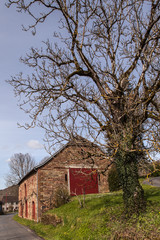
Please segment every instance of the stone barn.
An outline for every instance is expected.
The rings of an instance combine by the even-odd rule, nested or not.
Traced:
[[[98,146],[94,144],[83,138],[79,137],[69,142],[58,151],[52,156],[48,159],[37,166],[26,175],[19,183],[19,216],[37,221],[41,220],[41,214],[50,208],[51,200],[54,193],[57,189],[63,187],[67,189],[68,193],[72,196],[83,194],[102,193],[109,191],[108,185],[107,176],[100,173],[104,172],[107,163],[106,162],[105,154],[102,152]]]

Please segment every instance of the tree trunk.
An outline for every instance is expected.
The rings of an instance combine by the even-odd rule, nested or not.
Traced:
[[[138,154],[134,153],[128,153],[120,151],[118,151],[116,155],[116,159],[115,159],[120,180],[123,191],[123,198],[124,202],[125,212],[128,216],[132,215],[134,213],[138,214],[139,212],[144,211],[146,207],[146,203],[144,197],[144,192],[142,187],[139,182],[138,177],[138,166],[137,168],[138,163],[137,158]]]

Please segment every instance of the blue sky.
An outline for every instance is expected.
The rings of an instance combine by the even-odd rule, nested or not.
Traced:
[[[32,21],[30,17],[25,14],[21,14],[17,13],[15,7],[7,8],[4,3],[8,1],[0,1],[0,52],[1,56],[0,61],[0,189],[5,188],[5,184],[4,177],[9,170],[8,166],[9,160],[12,155],[16,153],[30,153],[37,163],[47,156],[49,155],[43,147],[44,141],[43,143],[44,132],[41,128],[37,128],[26,130],[22,128],[18,128],[17,122],[22,123],[27,122],[28,116],[19,109],[17,105],[17,100],[14,96],[13,90],[11,86],[7,84],[5,80],[9,79],[19,73],[19,72],[28,73],[28,68],[19,61],[20,56],[25,56],[31,46],[38,47],[42,45],[42,41],[47,39],[52,35],[54,30],[57,30],[57,21],[58,17],[53,18],[49,18],[46,23],[40,25],[37,30],[37,33],[34,37],[30,31],[26,32],[22,31],[22,24],[26,26]]]
[[[14,97],[13,88],[4,81],[14,76],[20,72],[28,73],[28,70],[19,60],[20,57],[25,55],[31,46],[39,46],[43,40],[44,40],[54,31],[51,31],[54,24],[45,24],[39,27],[36,36],[32,36],[31,32],[26,32],[22,31],[22,24],[27,25],[31,19],[26,15],[20,14],[16,12],[15,7],[8,8],[4,5],[4,1],[0,1],[0,51],[1,55],[0,62],[0,189],[5,188],[5,184],[4,177],[7,173],[9,169],[8,167],[8,163],[11,156],[16,153],[29,153],[35,159],[37,163],[41,160],[48,155],[43,146],[44,142],[43,143],[44,132],[41,128],[37,128],[26,130],[22,128],[18,128],[17,122],[23,123],[27,121],[28,117],[18,108],[17,103],[17,99]]]

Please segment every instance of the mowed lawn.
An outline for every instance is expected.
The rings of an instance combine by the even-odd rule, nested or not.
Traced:
[[[147,199],[147,208],[146,212],[138,216],[133,215],[131,219],[126,219],[123,213],[124,211],[123,206],[122,195],[121,191],[112,193],[104,194],[87,195],[85,198],[85,207],[83,208],[80,207],[79,199],[77,197],[73,197],[70,202],[58,208],[48,211],[47,214],[54,215],[58,218],[62,218],[62,222],[55,227],[51,225],[44,225],[41,223],[37,223],[28,220],[22,219],[17,216],[14,217],[14,219],[22,224],[29,226],[33,230],[40,236],[47,240],[71,240],[69,239],[78,240],[100,240],[107,239],[111,240],[124,239],[139,240],[143,239],[145,240],[149,240],[153,239],[158,240],[160,239],[160,188],[153,187],[151,186],[143,185],[145,192],[145,196]],[[83,201],[83,198],[80,199]]]

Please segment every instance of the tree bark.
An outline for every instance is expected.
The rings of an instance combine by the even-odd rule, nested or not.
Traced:
[[[139,154],[129,152],[127,153],[123,151],[119,150],[116,155],[116,160],[117,169],[123,191],[124,208],[125,210],[126,215],[130,216],[134,213],[138,214],[146,209],[146,202],[144,196],[144,191],[138,180],[138,166],[137,168],[138,162],[137,158],[138,159],[137,155]]]

